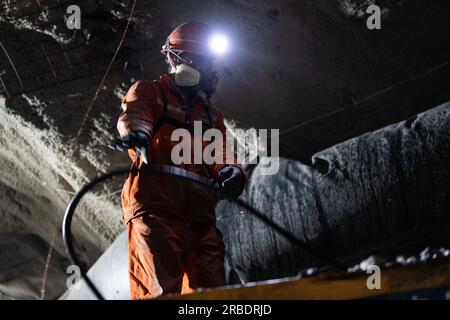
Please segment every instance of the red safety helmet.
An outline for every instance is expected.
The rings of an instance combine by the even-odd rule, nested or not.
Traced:
[[[209,39],[211,35],[211,30],[208,25],[200,22],[193,21],[191,22],[187,22],[180,25],[173,30],[168,37],[161,51],[161,52],[165,57],[169,51],[185,51],[200,55],[211,55],[211,51],[209,45]]]

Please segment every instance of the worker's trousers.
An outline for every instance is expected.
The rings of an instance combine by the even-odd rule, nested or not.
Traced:
[[[128,256],[131,299],[144,299],[157,297],[162,294],[177,293],[187,292],[191,289],[216,287],[225,285],[224,264],[224,247],[222,235],[216,227],[202,222],[186,221],[165,215],[146,212],[128,221],[128,245],[129,249]],[[182,282],[184,278],[186,282],[186,274],[188,279],[188,284]]]

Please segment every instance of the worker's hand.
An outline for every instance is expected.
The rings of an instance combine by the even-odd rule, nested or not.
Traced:
[[[149,138],[146,133],[140,132],[134,132],[122,138],[122,143],[123,147],[130,149],[134,148],[137,152],[139,152],[142,157],[143,162],[148,165],[149,159]]]
[[[242,171],[237,167],[231,166],[227,166],[218,171],[218,179],[219,187],[224,194],[229,198],[237,198],[240,194],[242,190],[242,184],[244,183],[244,179]]]

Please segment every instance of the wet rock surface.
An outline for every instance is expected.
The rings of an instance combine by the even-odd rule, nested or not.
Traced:
[[[350,191],[345,178],[367,171],[354,171],[341,162],[335,163],[340,151],[312,156],[315,152],[364,133],[407,118],[450,99],[446,81],[450,65],[441,64],[449,58],[450,43],[443,40],[449,31],[448,1],[377,1],[383,12],[383,29],[375,32],[367,30],[363,11],[368,2],[360,0],[322,1],[258,1],[159,1],[139,0],[124,43],[118,53],[112,69],[84,126],[80,127],[95,91],[117,48],[131,8],[131,1],[80,1],[58,0],[46,1],[27,0],[23,1],[5,1],[0,4],[0,147],[0,234],[34,233],[63,256],[64,250],[59,236],[62,214],[72,194],[91,178],[102,172],[130,164],[125,154],[111,152],[105,146],[116,134],[115,124],[122,95],[135,79],[155,79],[166,69],[158,50],[173,27],[186,20],[202,20],[231,34],[233,51],[217,66],[222,82],[214,101],[227,118],[240,128],[279,128],[283,131],[296,125],[335,111],[340,111],[281,135],[281,156],[293,160],[283,160],[282,173],[290,183],[309,184],[298,180],[301,175],[313,180],[326,175],[337,185],[323,190],[318,186],[308,186],[331,197],[335,186]],[[119,180],[100,188],[84,202],[74,232],[79,252],[86,265],[91,265],[123,230],[118,200]],[[334,228],[337,223],[314,215],[306,220],[305,239],[321,238],[314,245],[347,255],[336,248],[328,248],[328,241],[318,236],[324,228]],[[367,201],[378,208],[369,207],[370,212],[380,211],[385,200],[377,179],[373,186],[364,186],[371,196],[367,199],[355,198],[359,206]],[[82,30],[75,32],[66,27],[66,8],[73,4],[79,5],[82,13]],[[259,270],[258,264],[269,262],[276,268],[291,260],[282,249],[275,258],[256,260],[251,268]],[[292,274],[310,258],[298,251],[294,265],[285,271]],[[241,272],[243,277],[264,277],[281,272],[263,270]],[[269,198],[286,191],[294,196],[294,187],[283,187],[281,191],[264,191]],[[252,249],[256,238],[247,244],[237,238],[235,246]],[[432,215],[441,210],[437,203],[446,195],[435,195]],[[327,235],[332,239],[347,227],[340,226]],[[406,184],[412,181],[411,172],[404,172]],[[429,156],[419,153],[417,166]],[[421,175],[437,168],[418,168]],[[378,236],[383,232],[375,228],[369,236]],[[292,209],[306,210],[301,204],[293,204]],[[428,129],[419,129],[416,135],[426,135]],[[311,164],[312,158],[316,170],[298,163]],[[427,192],[430,184],[423,182],[422,191]],[[360,246],[370,245],[370,240],[362,239]],[[334,210],[326,205],[322,209],[327,214]],[[290,223],[292,218],[279,218],[282,223]],[[361,160],[379,161],[366,155]],[[256,193],[257,185],[252,183],[250,191]],[[247,220],[248,227],[260,226]],[[412,119],[404,127],[415,126]],[[272,243],[284,241],[274,237]],[[410,197],[422,197],[420,192]]]

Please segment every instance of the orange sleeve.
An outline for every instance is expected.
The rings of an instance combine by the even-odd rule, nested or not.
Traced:
[[[236,153],[231,151],[227,148],[226,133],[227,130],[225,126],[223,117],[220,113],[215,110],[217,114],[216,128],[222,132],[223,140],[224,138],[223,145],[223,150],[220,156],[223,160],[223,164],[212,164],[210,167],[213,179],[218,177],[218,172],[223,168],[227,166],[231,166],[239,168],[243,176],[243,184],[240,191],[241,193],[245,187],[247,179],[245,171],[242,166],[238,162]]]
[[[135,131],[141,131],[152,137],[153,126],[155,122],[161,114],[162,108],[158,103],[158,97],[154,85],[149,81],[136,81],[130,88],[124,97],[121,106],[123,111],[118,118],[117,127],[120,136],[123,137]]]

